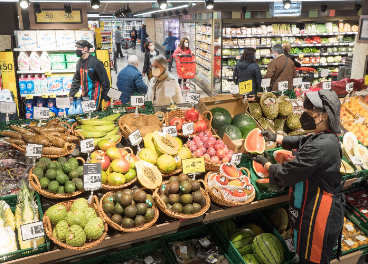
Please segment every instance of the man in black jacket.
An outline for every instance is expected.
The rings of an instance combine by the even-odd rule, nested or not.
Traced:
[[[82,96],[88,96],[90,100],[94,100],[96,104],[96,109],[101,111],[102,105],[101,107],[102,99],[108,102],[109,98],[107,94],[110,87],[110,81],[107,74],[106,70],[103,64],[100,60],[93,56],[89,54],[90,48],[94,48],[92,44],[85,40],[80,40],[76,42],[77,49],[76,54],[80,58],[77,63],[76,67],[76,71],[74,75],[72,85],[69,94],[71,102],[72,102],[75,95],[81,88],[82,92]]]

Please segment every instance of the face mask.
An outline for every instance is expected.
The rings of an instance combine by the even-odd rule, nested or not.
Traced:
[[[189,43],[184,43],[185,47],[189,47]]]
[[[151,51],[154,51],[154,46],[151,46],[149,47]]]
[[[273,59],[277,58],[276,57],[275,54],[272,54]]]
[[[155,67],[154,66],[152,70],[152,74],[155,78],[156,77],[160,76],[161,72],[159,68]]]
[[[82,50],[76,50],[76,53],[77,57],[81,57],[83,55]]]
[[[315,117],[316,118],[320,116],[314,117],[310,116],[307,112],[305,112],[301,115],[300,120],[300,122],[303,129],[306,130],[315,130],[318,125],[322,122],[324,121],[322,120],[317,124],[315,124]]]

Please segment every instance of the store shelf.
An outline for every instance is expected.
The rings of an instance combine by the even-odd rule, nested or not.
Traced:
[[[198,56],[198,57],[208,61],[211,62],[211,59],[197,54],[196,56]]]
[[[202,50],[206,52],[210,53],[212,52],[208,50],[200,47],[195,47],[198,49]]]
[[[207,35],[210,36],[211,34],[212,33],[207,33],[197,32],[197,34]]]
[[[111,43],[111,41],[102,41],[104,42],[100,42],[103,44]]]
[[[354,46],[354,43],[350,43],[352,42],[348,43],[326,43],[310,44],[291,44],[291,47],[311,47],[328,46]]]
[[[54,93],[52,92],[48,92],[50,93],[45,93],[29,94],[33,96],[35,97],[38,96],[42,96],[44,94],[56,94],[58,96],[63,95],[67,95],[70,93],[68,92],[64,92],[58,93],[54,92]],[[25,96],[30,95],[28,94],[21,94],[21,97],[27,97]]]
[[[209,44],[211,45],[212,43],[208,41],[200,40],[195,40],[198,41]]]
[[[228,79],[232,80],[233,78],[234,77],[226,76],[222,76],[222,79]]]
[[[196,63],[208,70],[210,70],[210,67],[207,66],[198,61],[196,61]]]
[[[258,37],[280,37],[291,36],[289,37],[296,36],[328,36],[347,35],[355,35],[359,33],[357,32],[343,32],[339,33],[309,33],[291,34],[263,34],[245,35],[223,35],[223,38],[238,38],[253,37],[251,38]]]
[[[222,68],[227,68],[232,69],[236,67],[234,66],[236,65],[232,66],[223,65]]]
[[[56,73],[73,73],[77,70],[73,69],[75,70],[45,70],[47,71],[43,70],[38,70],[22,71],[17,71],[17,74],[26,74],[43,73],[47,72]]]
[[[271,48],[271,45],[254,45],[246,46],[230,45],[225,45],[222,47],[226,49],[231,48],[245,48],[249,47],[264,48]]]
[[[14,51],[71,51],[75,52],[76,48],[56,48],[48,49],[42,48],[26,49],[14,48]]]

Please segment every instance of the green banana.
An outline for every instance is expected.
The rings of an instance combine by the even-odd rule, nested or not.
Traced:
[[[84,136],[82,137],[89,138],[100,137],[104,137],[106,134],[106,132],[98,131],[90,131],[80,130],[76,130],[78,131]]]
[[[119,129],[119,127],[115,127],[115,128],[106,134],[106,136],[110,136],[115,135],[118,133]]]
[[[103,120],[110,120],[114,121],[118,118],[120,117],[120,113],[115,113],[117,114],[113,114],[105,117],[103,118],[101,119]]]
[[[114,124],[114,121],[110,120],[94,119],[80,119],[79,122],[84,125],[97,126],[102,126],[107,125]]]
[[[104,125],[98,126],[98,125],[93,126],[89,125],[81,125],[81,129],[87,131],[95,131],[108,132],[114,129],[115,127],[114,123],[109,125]]]

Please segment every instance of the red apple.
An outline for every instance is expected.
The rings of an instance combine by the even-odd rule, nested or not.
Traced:
[[[203,121],[199,121],[195,123],[197,126],[197,132],[199,132],[206,131],[207,129],[207,124],[206,122],[202,120]]]
[[[198,110],[197,110],[193,108],[190,109],[185,112],[185,118],[187,121],[191,121],[194,122],[198,121],[199,115],[200,115]]]
[[[102,170],[106,170],[109,167],[110,163],[110,159],[106,156],[98,156],[91,159],[90,163],[101,163],[101,168]]]
[[[176,126],[178,132],[179,131],[183,128],[182,127],[183,122],[182,118],[178,117],[176,117],[172,119],[170,123],[170,126]]]
[[[229,181],[228,180],[225,176],[219,175],[217,175],[215,179],[219,184],[224,185],[228,185]]]
[[[97,150],[93,152],[90,157],[92,158],[90,159],[92,159],[98,156],[105,156],[106,155],[105,151],[101,150]]]

